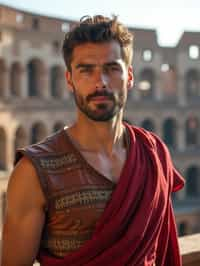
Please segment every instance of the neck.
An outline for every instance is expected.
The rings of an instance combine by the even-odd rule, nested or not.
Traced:
[[[93,121],[89,119],[83,119],[80,115],[75,124],[68,128],[68,132],[71,137],[77,142],[82,150],[90,151],[95,152],[103,152],[111,156],[113,152],[117,150],[125,147],[125,141],[124,143],[125,135],[125,130],[124,126],[122,122],[122,112],[112,120],[107,122],[99,122]]]

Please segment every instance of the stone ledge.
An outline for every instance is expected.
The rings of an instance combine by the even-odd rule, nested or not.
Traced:
[[[200,234],[193,234],[195,235],[190,235],[182,237],[179,238],[179,242],[182,258],[183,262],[183,266],[200,266]]]

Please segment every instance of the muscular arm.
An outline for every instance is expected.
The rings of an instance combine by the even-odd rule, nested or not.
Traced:
[[[44,210],[45,208],[45,198],[41,189],[36,172],[31,162],[27,158],[23,157],[16,166],[10,178],[7,193],[7,204],[5,217],[3,230],[2,249],[2,261],[1,266],[31,266],[35,260],[39,246],[41,234],[44,222],[45,214]]]

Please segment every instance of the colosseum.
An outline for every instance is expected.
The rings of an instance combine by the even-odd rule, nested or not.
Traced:
[[[62,42],[65,34],[76,21],[67,20],[35,14],[12,8],[4,5],[0,5],[0,228],[2,225],[5,206],[5,196],[9,175],[13,167],[14,156],[16,148],[34,143],[64,126],[73,122],[75,116],[73,98],[67,89],[67,85],[64,77],[65,67],[61,51]],[[158,45],[156,30],[129,28],[134,32],[135,38],[134,60],[133,64],[136,81],[133,90],[129,95],[124,119],[136,125],[141,126],[158,134],[168,146],[177,169],[182,173],[186,180],[185,188],[172,196],[174,205],[179,235],[192,234],[200,231],[200,32],[184,32],[175,47],[162,47]]]

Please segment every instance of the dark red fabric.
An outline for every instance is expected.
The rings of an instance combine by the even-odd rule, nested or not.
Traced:
[[[92,239],[88,241],[77,251],[67,255],[62,259],[54,258],[44,254],[40,254],[40,262],[42,266],[103,266],[121,266],[125,265],[138,266],[149,266],[156,262],[156,266],[181,266],[181,260],[177,240],[176,230],[170,196],[171,192],[181,188],[184,183],[182,178],[174,168],[168,151],[166,147],[159,138],[140,128],[130,126],[126,124],[130,137],[130,146],[129,153],[117,186],[113,193],[110,201],[97,225],[94,233]]]

